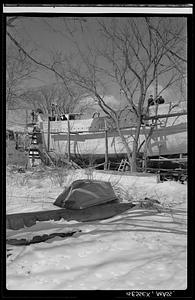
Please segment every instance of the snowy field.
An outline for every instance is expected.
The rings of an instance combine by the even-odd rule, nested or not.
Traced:
[[[59,194],[73,181],[77,179],[89,178],[107,180],[111,182],[116,193],[121,196],[121,201],[131,201],[138,203],[146,197],[158,200],[161,204],[157,207],[140,207],[129,210],[117,216],[106,220],[83,223],[74,221],[68,222],[63,220],[57,221],[37,222],[34,226],[17,230],[7,230],[7,238],[24,238],[31,240],[33,236],[54,233],[76,232],[73,236],[65,238],[55,237],[45,242],[33,244],[26,246],[14,246],[7,244],[7,265],[6,284],[8,290],[163,290],[186,290],[187,284],[187,185],[172,181],[157,183],[155,176],[130,176],[112,175],[99,172],[88,172],[84,170],[70,171],[55,171],[50,168],[46,171],[40,170],[22,173],[14,172],[7,168],[7,214],[42,210],[59,209],[53,203]]]

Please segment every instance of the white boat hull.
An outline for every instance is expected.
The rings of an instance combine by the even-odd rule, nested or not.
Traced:
[[[155,129],[148,144],[147,151],[148,156],[166,155],[187,153],[187,115],[177,116],[159,119],[157,124],[161,123]],[[102,121],[98,119],[70,120],[70,129],[71,133],[70,138],[70,152],[71,156],[96,156],[100,157],[105,155],[105,133],[103,129]],[[50,131],[49,146],[50,150],[55,152],[55,153],[63,155],[68,153],[68,128],[67,121],[50,121]],[[126,153],[125,148],[116,130],[108,131],[108,156],[114,156],[124,154]],[[135,133],[135,128],[122,129],[122,133],[128,142],[129,148],[132,150]],[[139,139],[139,146],[144,142],[150,131],[150,126],[142,126]],[[44,122],[42,123],[46,147],[48,142],[48,122]],[[139,151],[144,152],[144,143]],[[153,106],[150,115],[155,112]],[[167,113],[164,110],[163,113]],[[162,113],[162,111],[157,113]]]

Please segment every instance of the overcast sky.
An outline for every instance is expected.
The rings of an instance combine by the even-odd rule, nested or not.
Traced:
[[[39,17],[33,17],[29,16],[20,18],[14,23],[17,25],[13,28],[9,28],[10,32],[21,42],[25,45],[26,49],[34,49],[34,56],[41,61],[47,63],[50,54],[57,50],[62,51],[65,53],[75,52],[72,43],[66,37],[64,18],[58,17],[57,16],[51,18]],[[72,24],[76,26],[79,24],[79,30],[75,32],[78,42],[80,46],[88,44],[93,45],[102,43],[102,36],[98,33],[95,17],[80,18],[75,19]],[[33,80],[30,84],[32,86],[41,86],[39,85],[49,84],[55,80],[53,74],[45,70],[41,70],[37,75],[37,80]],[[112,84],[108,93],[111,101],[117,101],[120,95]],[[166,98],[172,98],[179,97],[176,90],[169,89],[162,95]],[[176,22],[183,22],[185,29],[187,25],[186,18],[179,17],[181,18],[176,18]],[[11,43],[7,37],[7,47]],[[152,86],[148,93],[153,93],[153,88]],[[159,88],[163,85],[160,81]],[[108,17],[104,17],[105,20]]]

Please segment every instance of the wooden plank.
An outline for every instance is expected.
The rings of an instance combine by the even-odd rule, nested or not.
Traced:
[[[159,159],[149,159],[149,161],[154,161],[165,162],[163,161],[170,162],[187,162],[188,161],[187,158],[168,158],[170,159],[164,158],[165,159],[161,158]]]
[[[145,116],[144,115],[143,120],[148,120],[157,119],[171,117],[178,116],[187,115],[187,112],[178,112],[176,113],[172,113],[159,115],[147,117]]]
[[[47,139],[47,148],[49,152],[50,150],[50,121],[48,116],[48,126]]]
[[[71,159],[70,154],[70,126],[69,113],[67,116],[68,134],[67,132],[68,142],[68,161],[69,163]]]
[[[105,119],[105,159],[104,170],[107,170],[108,166],[108,139],[107,128],[107,124]]]

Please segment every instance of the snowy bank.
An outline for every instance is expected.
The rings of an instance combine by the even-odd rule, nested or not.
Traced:
[[[159,200],[166,209],[161,211],[153,209],[141,209],[129,210],[115,217],[105,220],[85,223],[73,221],[67,222],[62,219],[58,221],[38,222],[34,226],[17,230],[7,230],[7,238],[13,238],[30,240],[34,236],[55,233],[76,231],[77,233],[70,237],[66,238],[55,237],[47,241],[27,246],[17,246],[7,245],[7,263],[6,282],[8,290],[134,290],[183,290],[187,288],[187,200],[187,186],[179,183],[170,181],[162,183],[157,183],[155,177],[146,178],[142,176],[138,178],[131,176],[112,175],[101,172],[93,172],[93,179],[109,180],[114,188],[123,190],[126,195],[125,202],[131,197],[129,201],[142,199],[147,195]],[[39,174],[28,172],[24,174],[15,174],[7,173],[7,213],[23,212],[58,208],[52,204],[61,191],[74,180],[89,177],[84,169],[59,175],[53,171]]]

